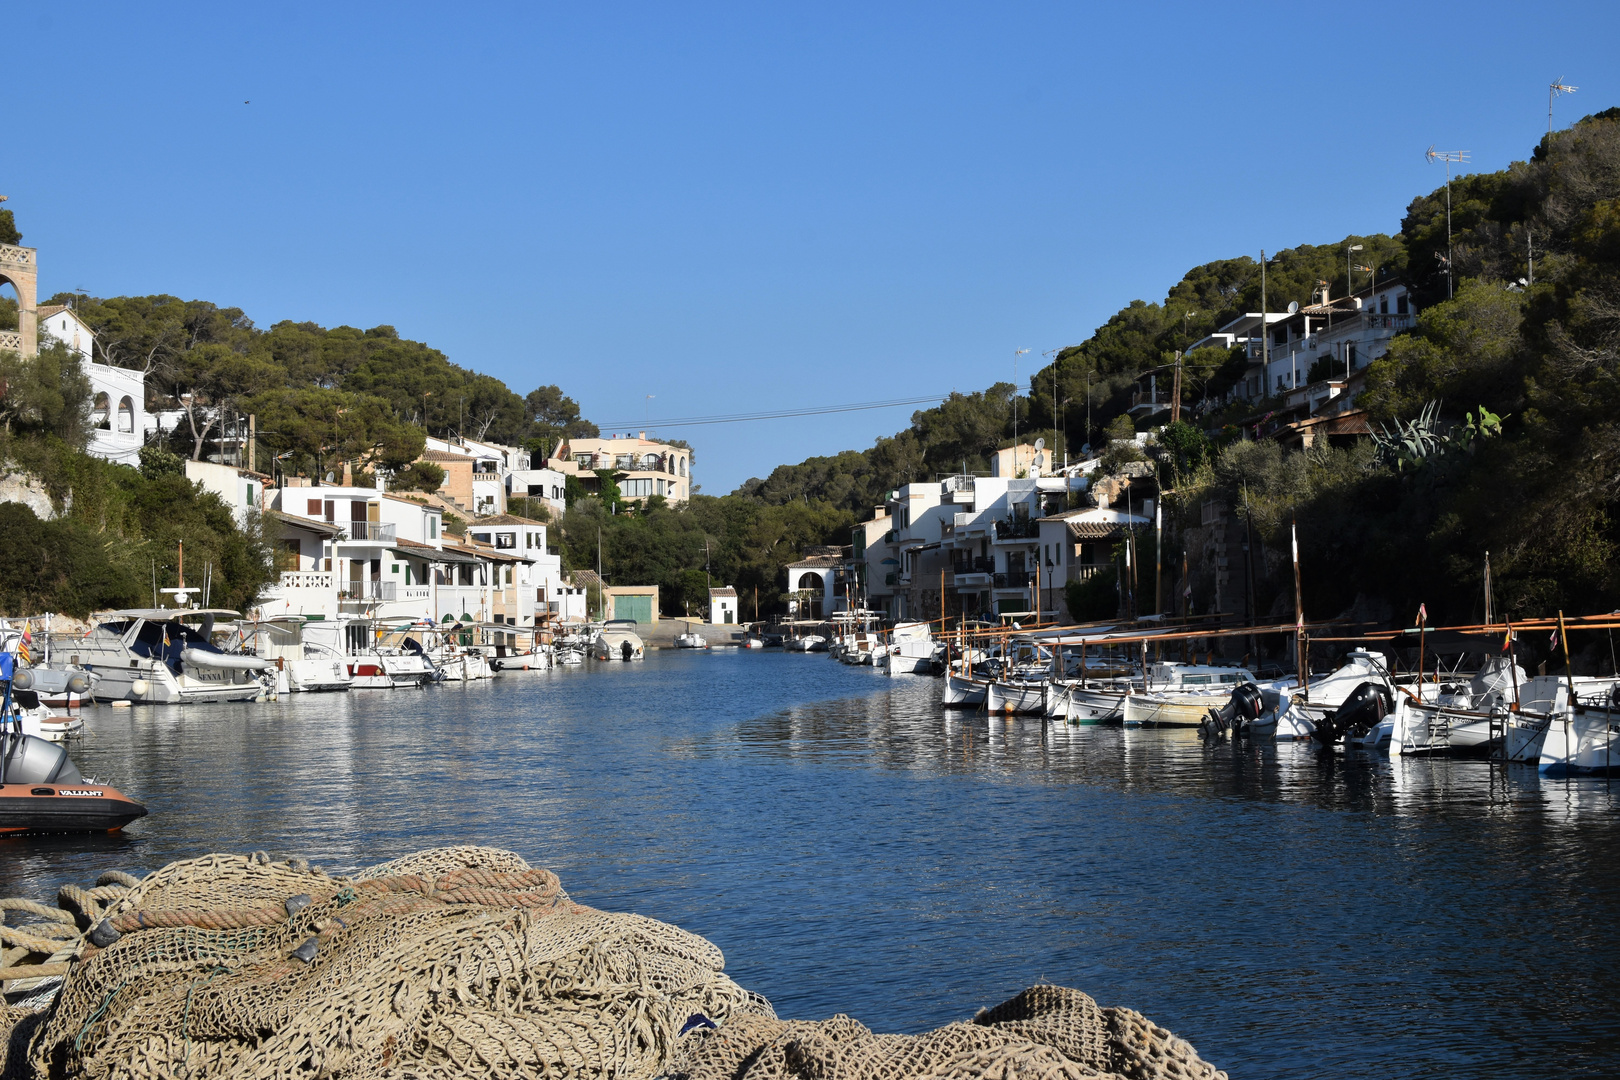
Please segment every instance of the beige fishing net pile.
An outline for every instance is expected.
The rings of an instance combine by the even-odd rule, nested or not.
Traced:
[[[173,864],[132,885],[117,882],[59,902],[72,920],[75,958],[57,992],[0,1007],[0,1080],[49,1077],[146,1078],[596,1077],[743,1080],[870,1078],[881,1080],[1047,1080],[1123,1076],[1132,1080],[1225,1080],[1186,1044],[1128,1009],[1102,1009],[1080,992],[1042,985],[972,1019],[917,1036],[877,1035],[844,1015],[820,1022],[778,1021],[768,1002],[726,977],[721,952],[705,939],[641,916],[597,911],[569,901],[554,875],[506,852],[471,847],[430,850],[338,879],[297,860],[218,855]]]

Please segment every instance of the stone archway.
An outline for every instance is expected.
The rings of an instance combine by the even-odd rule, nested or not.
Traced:
[[[0,244],[0,282],[10,283],[16,291],[18,299],[18,329],[14,331],[0,331],[0,349],[15,350],[25,357],[37,355],[38,347],[37,309],[37,253],[35,249]]]

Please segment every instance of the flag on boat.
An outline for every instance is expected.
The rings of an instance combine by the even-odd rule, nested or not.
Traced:
[[[1502,648],[1503,653],[1509,651],[1516,638],[1516,634],[1511,626],[1509,621]]]
[[[18,646],[17,653],[20,659],[26,662],[31,662],[31,632],[29,624],[25,623],[24,629]]]
[[[1425,604],[1420,603],[1420,607],[1417,615],[1417,619],[1414,625],[1418,625],[1420,626],[1426,622],[1427,614]]]
[[[1554,628],[1551,633],[1549,639],[1549,647],[1555,650],[1558,648],[1559,638],[1558,628]]]

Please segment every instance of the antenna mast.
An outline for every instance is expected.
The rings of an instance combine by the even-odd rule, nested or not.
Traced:
[[[1549,149],[1550,151],[1550,140],[1553,129],[1553,108],[1556,97],[1561,94],[1572,94],[1577,91],[1578,87],[1567,85],[1562,82],[1562,76],[1549,85],[1548,129]]]
[[[1444,260],[1448,282],[1448,299],[1454,297],[1454,275],[1452,261],[1453,250],[1452,243],[1451,200],[1450,184],[1452,163],[1467,164],[1470,160],[1470,151],[1436,151],[1432,145],[1426,153],[1426,157],[1431,163],[1435,161],[1445,161],[1447,170],[1446,189],[1447,250]]]

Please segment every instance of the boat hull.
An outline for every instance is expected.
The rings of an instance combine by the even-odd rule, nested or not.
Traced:
[[[1009,713],[1017,715],[1043,715],[1045,708],[1045,682],[1006,682],[997,681],[986,684],[986,706],[991,713]]]
[[[987,684],[967,677],[948,673],[942,699],[943,706],[953,708],[976,708],[986,703]]]
[[[1589,775],[1600,776],[1620,776],[1620,711],[1578,706],[1550,719],[1539,754],[1538,771],[1547,776]]]
[[[0,787],[0,835],[16,835],[66,833],[95,833],[116,831],[148,813],[144,805],[105,785],[83,784],[61,785],[48,784],[7,784]]]

